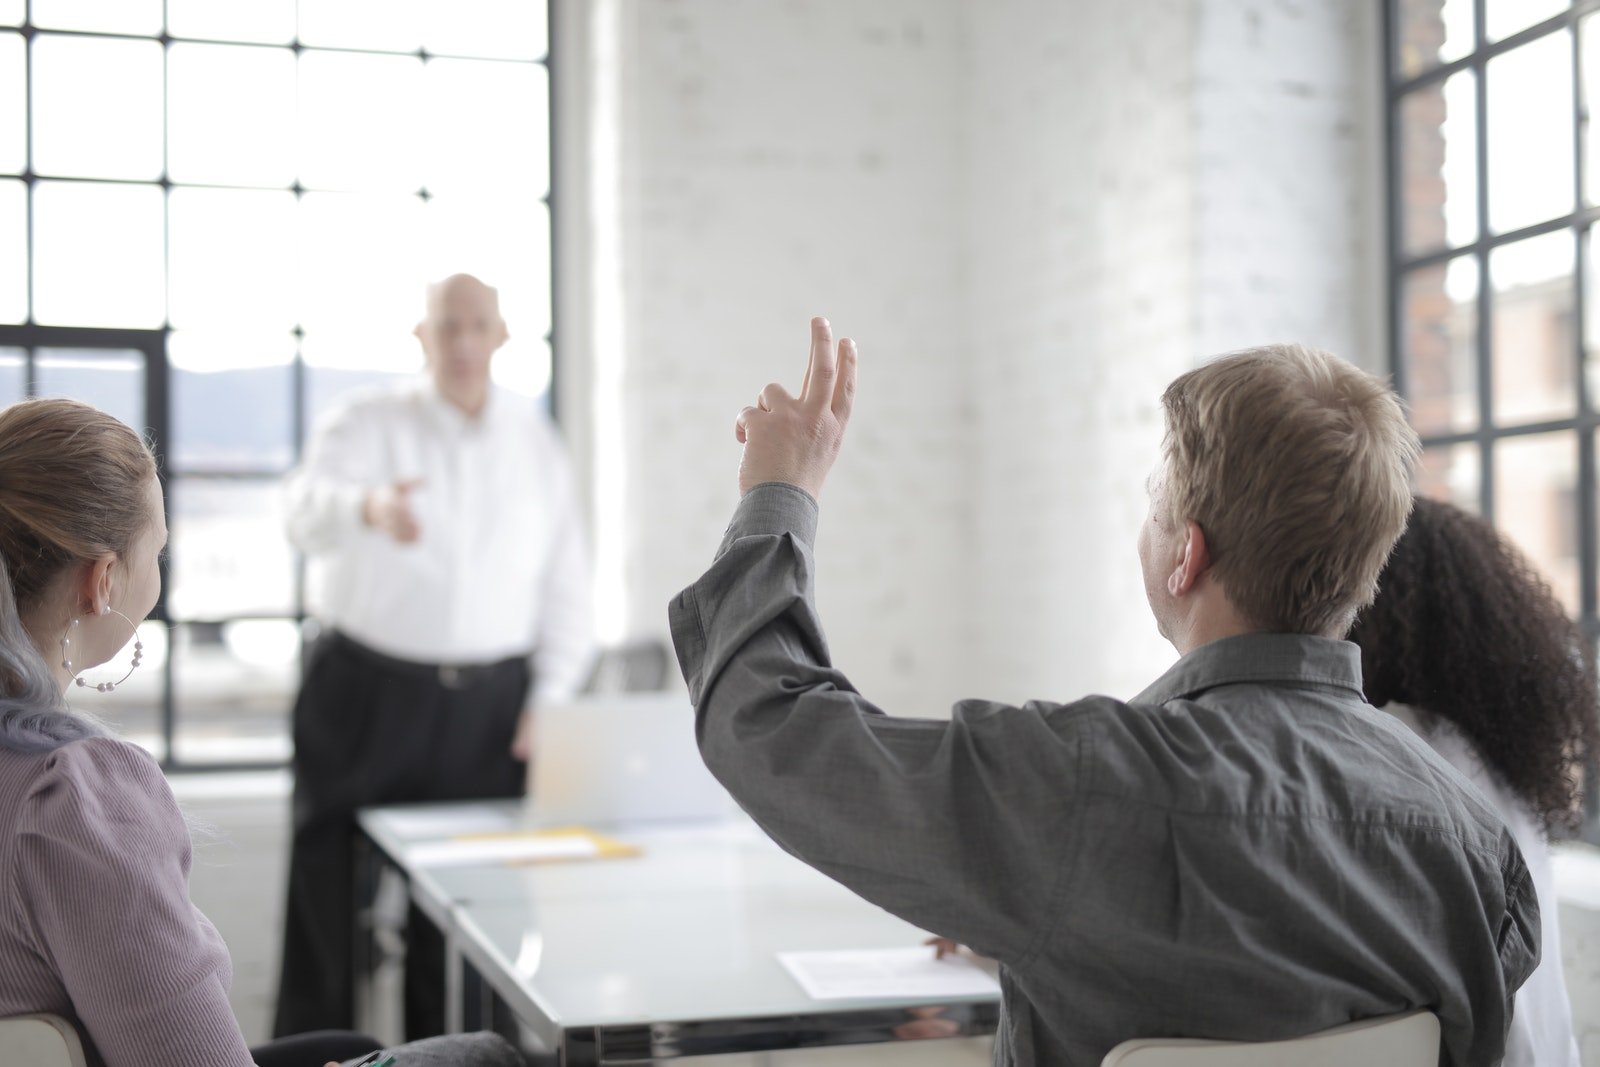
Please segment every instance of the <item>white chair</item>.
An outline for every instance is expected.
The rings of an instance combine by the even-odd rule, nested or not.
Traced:
[[[1102,1061],[1101,1067],[1380,1067],[1437,1067],[1440,1039],[1438,1018],[1430,1012],[1420,1011],[1343,1025],[1300,1038],[1272,1042],[1240,1043],[1192,1039],[1134,1039],[1115,1046]]]
[[[86,1067],[86,1059],[81,1042],[72,1024],[59,1016],[48,1014],[36,1014],[0,1019],[0,1067]]]

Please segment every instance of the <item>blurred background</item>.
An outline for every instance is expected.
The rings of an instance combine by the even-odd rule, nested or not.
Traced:
[[[182,797],[225,832],[202,852],[194,893],[229,938],[241,975],[234,995],[250,1037],[264,1032],[282,880],[289,705],[306,636],[301,565],[282,535],[280,483],[319,414],[343,391],[421,368],[412,330],[427,280],[467,270],[499,287],[512,339],[494,367],[502,385],[544,399],[563,428],[584,488],[603,642],[663,641],[666,601],[708,562],[736,498],[733,416],[770,379],[797,384],[809,315],[824,314],[862,346],[862,396],[824,505],[819,593],[837,663],[889,711],[936,716],[967,694],[1019,700],[1136,691],[1173,658],[1146,613],[1133,547],[1161,431],[1158,397],[1165,382],[1205,357],[1249,344],[1302,340],[1394,378],[1428,444],[1421,488],[1489,516],[1532,556],[1592,640],[1600,640],[1596,451],[1599,319],[1591,228],[1600,213],[1600,156],[1588,116],[1600,79],[1600,3],[1551,0],[787,0],[229,0],[0,0],[0,401],[60,393],[96,402],[148,435],[164,463],[172,536],[166,595],[142,635],[146,666],[114,694],[81,698],[164,761]]]

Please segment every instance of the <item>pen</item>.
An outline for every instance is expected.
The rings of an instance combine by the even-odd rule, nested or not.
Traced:
[[[382,1050],[377,1050],[355,1063],[354,1067],[391,1067],[396,1061],[396,1057],[392,1054],[386,1053]]]

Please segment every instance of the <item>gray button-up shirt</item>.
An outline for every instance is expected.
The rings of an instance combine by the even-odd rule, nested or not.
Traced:
[[[1138,1036],[1181,1036],[1256,1041],[1300,1035],[1358,1019],[1424,1008],[1440,1016],[1446,1065],[1492,1067],[1502,1056],[1512,996],[1538,961],[1538,907],[1524,863],[1502,822],[1461,777],[1402,726],[1363,702],[1357,647],[1311,636],[1258,634],[1229,638],[1192,651],[1130,703],[1097,696],[1066,704],[960,701],[948,721],[887,717],[833,668],[813,599],[815,501],[793,486],[766,484],[744,496],[711,570],[671,603],[671,625],[707,764],[751,816],[785,849],[898,917],[999,960],[1005,1002],[995,1062],[1094,1067],[1114,1044]]]

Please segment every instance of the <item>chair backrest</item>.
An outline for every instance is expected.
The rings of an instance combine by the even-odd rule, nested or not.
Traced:
[[[49,1014],[34,1014],[0,1019],[0,1067],[86,1067],[86,1058],[78,1034],[70,1022],[58,1016]]]
[[[1102,1060],[1101,1067],[1380,1067],[1437,1067],[1440,1039],[1438,1019],[1430,1012],[1420,1011],[1348,1024],[1296,1039],[1255,1043],[1239,1043],[1189,1039],[1134,1039],[1118,1045]]]

